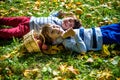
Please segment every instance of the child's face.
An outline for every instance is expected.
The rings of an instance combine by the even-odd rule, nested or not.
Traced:
[[[68,17],[64,18],[62,23],[62,27],[64,30],[68,29],[72,27],[73,28],[75,23],[74,22],[75,18],[71,17]]]
[[[48,32],[48,36],[53,40],[55,40],[63,34],[63,30],[60,29],[60,26],[56,25],[50,24],[50,28]]]

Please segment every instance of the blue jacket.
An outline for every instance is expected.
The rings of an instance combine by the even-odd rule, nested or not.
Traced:
[[[101,50],[102,48],[103,41],[102,38],[102,34],[100,28],[92,28],[88,29],[80,28],[78,29],[74,29],[74,30],[76,34],[75,36],[67,39],[59,39],[54,43],[62,43],[65,47],[65,48],[79,53],[84,52],[86,52],[90,50]]]

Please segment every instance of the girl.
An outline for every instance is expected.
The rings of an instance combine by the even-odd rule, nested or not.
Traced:
[[[79,53],[83,53],[88,51],[91,50],[100,50],[102,49],[102,45],[105,44],[111,44],[115,43],[120,44],[120,23],[115,23],[117,24],[112,24],[99,27],[86,29],[82,28],[76,29],[72,29],[72,28],[65,31],[60,30],[59,25],[47,24],[42,27],[42,32],[41,32],[44,36],[46,40],[46,44],[53,44],[55,42],[59,44],[62,43],[66,49],[68,49]]]

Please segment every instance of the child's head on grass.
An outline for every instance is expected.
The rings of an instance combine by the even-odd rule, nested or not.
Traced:
[[[63,18],[62,24],[62,28],[65,30],[66,30],[72,27],[72,28],[76,29],[81,27],[81,23],[80,23],[79,19],[75,18],[77,17],[71,16],[69,17],[67,17]]]
[[[46,44],[50,44],[50,46],[53,42],[55,40],[60,37],[62,36],[60,35],[62,35],[64,31],[60,29],[60,26],[59,25],[51,24],[46,24],[42,26],[42,29],[41,34],[43,34],[45,38],[45,42]]]

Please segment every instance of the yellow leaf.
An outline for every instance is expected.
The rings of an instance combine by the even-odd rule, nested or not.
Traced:
[[[75,11],[76,14],[82,14],[83,13],[82,9],[77,8]]]
[[[53,0],[53,2],[58,2],[58,0]]]
[[[102,56],[107,57],[105,56],[110,56],[110,53],[108,49],[109,47],[109,45],[103,45],[102,50]]]
[[[87,18],[92,17],[92,14],[89,13],[87,14],[86,15]]]
[[[56,46],[58,45],[55,45],[50,48],[52,49],[57,50],[61,50]]]
[[[19,10],[14,7],[12,7],[11,6],[10,11],[17,11]]]
[[[112,19],[114,23],[117,23],[118,21],[118,19],[114,17],[113,19]]]
[[[48,54],[56,54],[61,51],[63,50],[63,46],[59,45],[60,46],[56,45],[52,45],[54,46],[49,46],[49,49],[45,50],[43,50],[43,53]]]
[[[64,65],[60,65],[59,68],[62,73],[65,73],[67,69],[66,67],[68,66],[65,64]]]
[[[68,3],[67,6],[70,7],[72,6],[72,3]]]
[[[64,77],[58,76],[52,79],[55,80],[67,80],[63,78]]]
[[[83,4],[81,2],[77,2],[75,3],[77,6]]]
[[[29,70],[25,70],[23,73],[25,77],[29,78],[33,75],[36,75],[37,76],[39,71],[40,70],[36,68],[36,69]]]
[[[6,54],[1,56],[0,55],[0,60],[4,60],[10,57],[12,55],[8,54]]]
[[[66,0],[59,0],[62,2],[66,2]]]
[[[111,80],[112,75],[113,76],[111,71],[110,71],[107,69],[106,69],[103,71],[98,72],[97,76],[98,75],[99,75],[98,80],[105,80],[103,79],[107,80]]]
[[[116,78],[116,80],[120,80],[120,78]]]
[[[40,0],[37,0],[35,3],[35,7],[40,7]]]

